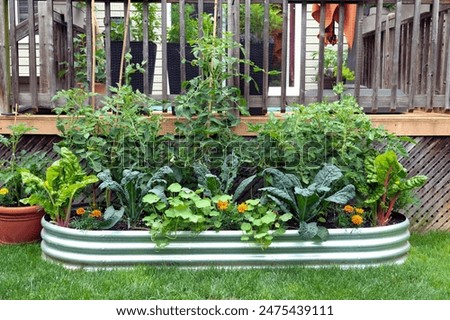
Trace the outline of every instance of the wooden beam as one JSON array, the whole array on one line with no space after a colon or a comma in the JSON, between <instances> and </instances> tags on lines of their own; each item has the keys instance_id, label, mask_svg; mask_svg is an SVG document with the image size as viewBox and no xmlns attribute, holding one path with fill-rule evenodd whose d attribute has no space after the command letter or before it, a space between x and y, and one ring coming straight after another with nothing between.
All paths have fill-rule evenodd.
<instances>
[{"instance_id":1,"label":"wooden beam","mask_svg":"<svg viewBox=\"0 0 450 320\"><path fill-rule=\"evenodd\" d=\"M368 115L375 126L382 126L387 130L399 136L450 136L450 115L441 113L413 112L415 113L400 114L390 115L386 114L378 115ZM45 135L58 135L59 132L56 126L57 117L52 115L18 115L16 122L22 122L37 129L30 134ZM255 134L248 131L248 124L264 124L268 119L268 117L255 116L241 117L241 123L232 130L237 134L243 136L255 136ZM175 133L175 123L178 119L174 116L166 113L161 113L163 116L162 128L160 134ZM0 115L0 134L10 134L8 127L16 121L13 116ZM282 118L286 114L275 113L276 117Z\"/></svg>"}]
</instances>

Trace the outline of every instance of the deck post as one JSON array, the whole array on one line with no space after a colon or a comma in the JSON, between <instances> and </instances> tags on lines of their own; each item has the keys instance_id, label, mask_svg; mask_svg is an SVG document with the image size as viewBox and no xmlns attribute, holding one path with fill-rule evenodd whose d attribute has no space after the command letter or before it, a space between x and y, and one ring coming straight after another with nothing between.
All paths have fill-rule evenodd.
<instances>
[{"instance_id":1,"label":"deck post","mask_svg":"<svg viewBox=\"0 0 450 320\"><path fill-rule=\"evenodd\" d=\"M0 0L0 12L2 17L3 17L0 21L0 112L3 113L9 112L9 100L10 82L9 77L6 76L10 74L9 51L9 43L8 30L7 26L9 25L8 20L8 0Z\"/></svg>"}]
</instances>

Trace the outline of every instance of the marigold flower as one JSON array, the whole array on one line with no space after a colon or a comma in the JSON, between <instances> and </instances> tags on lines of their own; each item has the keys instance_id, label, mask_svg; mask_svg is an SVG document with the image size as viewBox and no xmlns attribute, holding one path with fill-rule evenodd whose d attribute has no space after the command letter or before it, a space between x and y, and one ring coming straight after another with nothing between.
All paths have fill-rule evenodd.
<instances>
[{"instance_id":1,"label":"marigold flower","mask_svg":"<svg viewBox=\"0 0 450 320\"><path fill-rule=\"evenodd\" d=\"M356 214L351 217L351 219L352 223L359 226L360 225L363 223L363 219L360 215Z\"/></svg>"},{"instance_id":2,"label":"marigold flower","mask_svg":"<svg viewBox=\"0 0 450 320\"><path fill-rule=\"evenodd\" d=\"M88 216L93 217L94 217L98 218L102 216L102 212L100 210L96 209L97 210L93 210L91 214Z\"/></svg>"},{"instance_id":3,"label":"marigold flower","mask_svg":"<svg viewBox=\"0 0 450 320\"><path fill-rule=\"evenodd\" d=\"M79 208L76 210L76 214L79 215L84 215L85 213L85 209L83 208Z\"/></svg>"},{"instance_id":4,"label":"marigold flower","mask_svg":"<svg viewBox=\"0 0 450 320\"><path fill-rule=\"evenodd\" d=\"M224 201L220 200L217 202L217 206L219 210L223 211L227 209L229 205L228 201Z\"/></svg>"},{"instance_id":5,"label":"marigold flower","mask_svg":"<svg viewBox=\"0 0 450 320\"><path fill-rule=\"evenodd\" d=\"M355 208L355 210L356 214L361 215L365 212L364 209L360 208Z\"/></svg>"},{"instance_id":6,"label":"marigold flower","mask_svg":"<svg viewBox=\"0 0 450 320\"><path fill-rule=\"evenodd\" d=\"M350 205L346 205L343 210L345 211L343 212L352 213L354 212L354 208Z\"/></svg>"},{"instance_id":7,"label":"marigold flower","mask_svg":"<svg viewBox=\"0 0 450 320\"><path fill-rule=\"evenodd\" d=\"M0 191L0 195L5 195L9 193L9 190L6 188L1 188Z\"/></svg>"},{"instance_id":8,"label":"marigold flower","mask_svg":"<svg viewBox=\"0 0 450 320\"><path fill-rule=\"evenodd\" d=\"M242 203L238 205L237 208L237 209L239 213L243 213L248 210L248 205L246 203Z\"/></svg>"}]
</instances>

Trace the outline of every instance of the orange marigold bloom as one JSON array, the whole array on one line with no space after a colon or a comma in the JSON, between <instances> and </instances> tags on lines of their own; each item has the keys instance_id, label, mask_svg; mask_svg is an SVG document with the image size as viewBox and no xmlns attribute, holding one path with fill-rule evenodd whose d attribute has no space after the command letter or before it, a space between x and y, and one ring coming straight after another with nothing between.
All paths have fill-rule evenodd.
<instances>
[{"instance_id":1,"label":"orange marigold bloom","mask_svg":"<svg viewBox=\"0 0 450 320\"><path fill-rule=\"evenodd\" d=\"M361 215L365 212L364 209L360 208L355 208L355 210L356 214Z\"/></svg>"},{"instance_id":2,"label":"orange marigold bloom","mask_svg":"<svg viewBox=\"0 0 450 320\"><path fill-rule=\"evenodd\" d=\"M354 209L351 205L346 205L343 210L348 213L353 213Z\"/></svg>"},{"instance_id":3,"label":"orange marigold bloom","mask_svg":"<svg viewBox=\"0 0 450 320\"><path fill-rule=\"evenodd\" d=\"M85 209L83 208L79 208L76 210L76 214L79 215L84 215L85 213Z\"/></svg>"},{"instance_id":4,"label":"orange marigold bloom","mask_svg":"<svg viewBox=\"0 0 450 320\"><path fill-rule=\"evenodd\" d=\"M356 214L357 215L353 215L351 218L352 223L359 226L360 225L363 223L363 219L360 215Z\"/></svg>"},{"instance_id":5,"label":"orange marigold bloom","mask_svg":"<svg viewBox=\"0 0 450 320\"><path fill-rule=\"evenodd\" d=\"M238 205L237 208L237 209L239 213L243 213L248 210L248 205L246 203L242 203Z\"/></svg>"},{"instance_id":6,"label":"orange marigold bloom","mask_svg":"<svg viewBox=\"0 0 450 320\"><path fill-rule=\"evenodd\" d=\"M102 212L101 211L96 209L95 211L94 209L90 215L90 217L94 217L98 218L102 216Z\"/></svg>"},{"instance_id":7,"label":"orange marigold bloom","mask_svg":"<svg viewBox=\"0 0 450 320\"><path fill-rule=\"evenodd\" d=\"M217 206L219 210L223 211L227 209L229 205L228 201L224 201L220 200L217 202Z\"/></svg>"}]
</instances>

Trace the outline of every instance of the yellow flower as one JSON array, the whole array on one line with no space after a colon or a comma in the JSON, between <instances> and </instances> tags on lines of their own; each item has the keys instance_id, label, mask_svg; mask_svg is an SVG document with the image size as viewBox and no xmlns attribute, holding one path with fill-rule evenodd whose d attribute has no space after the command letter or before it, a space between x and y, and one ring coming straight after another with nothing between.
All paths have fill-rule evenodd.
<instances>
[{"instance_id":1,"label":"yellow flower","mask_svg":"<svg viewBox=\"0 0 450 320\"><path fill-rule=\"evenodd\" d=\"M79 215L84 215L85 213L85 209L83 208L79 208L76 210L76 214Z\"/></svg>"},{"instance_id":2,"label":"yellow flower","mask_svg":"<svg viewBox=\"0 0 450 320\"><path fill-rule=\"evenodd\" d=\"M6 188L1 188L0 191L0 195L5 195L9 193L9 190Z\"/></svg>"},{"instance_id":3,"label":"yellow flower","mask_svg":"<svg viewBox=\"0 0 450 320\"><path fill-rule=\"evenodd\" d=\"M102 212L101 211L96 209L97 210L93 210L91 214L88 216L93 217L94 217L98 218L102 216Z\"/></svg>"},{"instance_id":4,"label":"yellow flower","mask_svg":"<svg viewBox=\"0 0 450 320\"><path fill-rule=\"evenodd\" d=\"M228 201L224 201L220 200L217 202L217 206L219 210L223 211L227 209L229 205Z\"/></svg>"},{"instance_id":5,"label":"yellow flower","mask_svg":"<svg viewBox=\"0 0 450 320\"><path fill-rule=\"evenodd\" d=\"M359 226L360 225L363 223L363 219L360 215L356 214L351 217L351 219L352 223Z\"/></svg>"},{"instance_id":6,"label":"yellow flower","mask_svg":"<svg viewBox=\"0 0 450 320\"><path fill-rule=\"evenodd\" d=\"M348 213L353 213L354 209L351 205L346 205L343 210Z\"/></svg>"},{"instance_id":7,"label":"yellow flower","mask_svg":"<svg viewBox=\"0 0 450 320\"><path fill-rule=\"evenodd\" d=\"M239 213L243 213L248 210L248 205L246 203L242 203L238 205L237 208L237 209Z\"/></svg>"},{"instance_id":8,"label":"yellow flower","mask_svg":"<svg viewBox=\"0 0 450 320\"><path fill-rule=\"evenodd\" d=\"M355 208L355 210L356 214L361 215L365 212L364 209L360 208Z\"/></svg>"}]
</instances>

